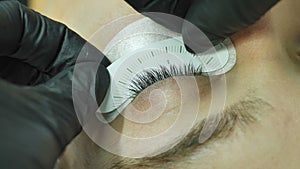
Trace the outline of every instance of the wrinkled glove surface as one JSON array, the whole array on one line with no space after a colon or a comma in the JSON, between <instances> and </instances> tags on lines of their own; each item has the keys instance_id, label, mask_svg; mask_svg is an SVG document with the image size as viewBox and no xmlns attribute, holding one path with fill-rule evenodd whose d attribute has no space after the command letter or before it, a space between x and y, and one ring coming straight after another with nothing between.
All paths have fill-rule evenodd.
<instances>
[{"instance_id":1,"label":"wrinkled glove surface","mask_svg":"<svg viewBox=\"0 0 300 169\"><path fill-rule=\"evenodd\" d=\"M87 60L81 59L81 63L94 61L90 58L102 59L99 67L95 73L97 76L94 94L99 104L102 101L110 82L109 74L106 68L110 63L104 55L78 35L64 25L43 16L27 8L16 1L0 1L0 115L0 133L1 137L0 144L0 164L1 168L10 169L52 169L56 160L70 141L81 131L81 127L77 118L74 108L72 96L72 84L74 67L79 54L83 52ZM80 77L75 78L80 81ZM86 93L91 91L81 91Z\"/></svg>"},{"instance_id":2,"label":"wrinkled glove surface","mask_svg":"<svg viewBox=\"0 0 300 169\"><path fill-rule=\"evenodd\" d=\"M178 16L188 21L193 24L203 32L214 45L218 44L228 37L240 30L254 23L280 0L263 0L265 1L257 0L124 0L139 12L161 12ZM194 28L183 24L181 29L185 43L190 47L197 50L197 45L199 45L199 37L195 37ZM160 18L152 18L157 22L169 28L172 27L172 23L168 20L164 20ZM205 45L203 49L205 51ZM202 52L200 51L194 51L197 52Z\"/></svg>"}]
</instances>

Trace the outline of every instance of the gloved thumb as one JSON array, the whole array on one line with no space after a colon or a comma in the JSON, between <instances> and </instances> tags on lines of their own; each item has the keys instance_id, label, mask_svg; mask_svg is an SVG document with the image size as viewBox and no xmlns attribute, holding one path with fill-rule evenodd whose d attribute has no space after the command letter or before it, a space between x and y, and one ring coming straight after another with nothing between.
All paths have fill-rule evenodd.
<instances>
[{"instance_id":1,"label":"gloved thumb","mask_svg":"<svg viewBox=\"0 0 300 169\"><path fill-rule=\"evenodd\" d=\"M192 23L202 31L207 37L213 45L216 45L223 41L226 38L232 35L238 31L243 29L253 24L258 20L280 0L263 0L265 1L257 0L228 0L224 1L220 0L202 0L200 1L194 1L185 17L186 20ZM195 48L194 46L203 41L203 37L199 37L195 36L194 28L193 30L190 26L183 25L183 36L187 44L191 48ZM201 50L206 50L207 46L203 45ZM194 52L199 53L199 50Z\"/></svg>"},{"instance_id":2,"label":"gloved thumb","mask_svg":"<svg viewBox=\"0 0 300 169\"><path fill-rule=\"evenodd\" d=\"M191 23L186 20L185 20L182 25L182 35L185 46L188 52L189 51L191 53L197 54L205 51L222 42L225 38L215 35L206 31L200 29L192 23Z\"/></svg>"}]
</instances>

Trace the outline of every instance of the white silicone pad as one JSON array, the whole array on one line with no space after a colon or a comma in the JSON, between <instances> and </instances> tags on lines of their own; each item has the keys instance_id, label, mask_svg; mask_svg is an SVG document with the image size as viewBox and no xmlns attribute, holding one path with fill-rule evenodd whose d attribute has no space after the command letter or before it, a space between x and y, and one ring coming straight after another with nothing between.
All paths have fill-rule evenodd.
<instances>
[{"instance_id":1,"label":"white silicone pad","mask_svg":"<svg viewBox=\"0 0 300 169\"><path fill-rule=\"evenodd\" d=\"M197 67L202 66L203 75L210 76L224 74L232 69L236 62L236 52L234 46L229 38L214 48L206 52L199 55L195 55L190 53L185 49L182 37L178 37L176 38L171 38L148 45L130 53L126 53L120 58L111 64L108 68L111 79L111 83L104 100L97 112L99 120L110 122L114 120L127 106L132 100L132 93L129 89L132 79L138 74L148 69L158 69L162 66L176 65L181 66L191 64Z\"/></svg>"}]
</instances>

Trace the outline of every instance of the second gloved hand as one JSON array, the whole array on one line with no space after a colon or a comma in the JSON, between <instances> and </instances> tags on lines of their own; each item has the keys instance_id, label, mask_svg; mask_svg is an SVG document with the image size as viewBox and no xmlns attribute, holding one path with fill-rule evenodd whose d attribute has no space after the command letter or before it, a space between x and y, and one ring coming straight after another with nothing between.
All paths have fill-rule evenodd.
<instances>
[{"instance_id":1,"label":"second gloved hand","mask_svg":"<svg viewBox=\"0 0 300 169\"><path fill-rule=\"evenodd\" d=\"M171 14L185 19L193 24L201 30L206 35L213 45L217 45L225 39L241 29L245 28L254 23L280 0L207 0L125 0L139 12L161 12ZM193 49L200 49L195 53L202 52L201 50L206 50L206 46L198 47L200 41L197 36L194 35L194 30L187 24L182 26L181 30L185 42L187 46ZM170 28L172 24L167 20L160 19L158 22L163 25Z\"/></svg>"}]
</instances>

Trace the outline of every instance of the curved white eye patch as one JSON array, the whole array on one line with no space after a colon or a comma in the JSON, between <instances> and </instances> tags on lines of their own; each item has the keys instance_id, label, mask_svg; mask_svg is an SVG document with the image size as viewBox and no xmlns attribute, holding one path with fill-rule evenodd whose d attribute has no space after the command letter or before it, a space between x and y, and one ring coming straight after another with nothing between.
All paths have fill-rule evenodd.
<instances>
[{"instance_id":1,"label":"curved white eye patch","mask_svg":"<svg viewBox=\"0 0 300 169\"><path fill-rule=\"evenodd\" d=\"M143 47L133 52L123 53L123 56L111 64L108 68L111 79L111 83L104 100L97 112L97 116L101 121L110 122L114 120L127 106L133 99L130 90L130 85L133 78L138 74L148 69L158 69L162 66L179 65L192 65L195 67L201 67L203 75L210 76L224 74L232 69L236 62L236 51L230 39L226 39L224 42L204 53L197 55L192 54L186 51L182 38L183 37L176 37L163 40Z\"/></svg>"}]
</instances>

